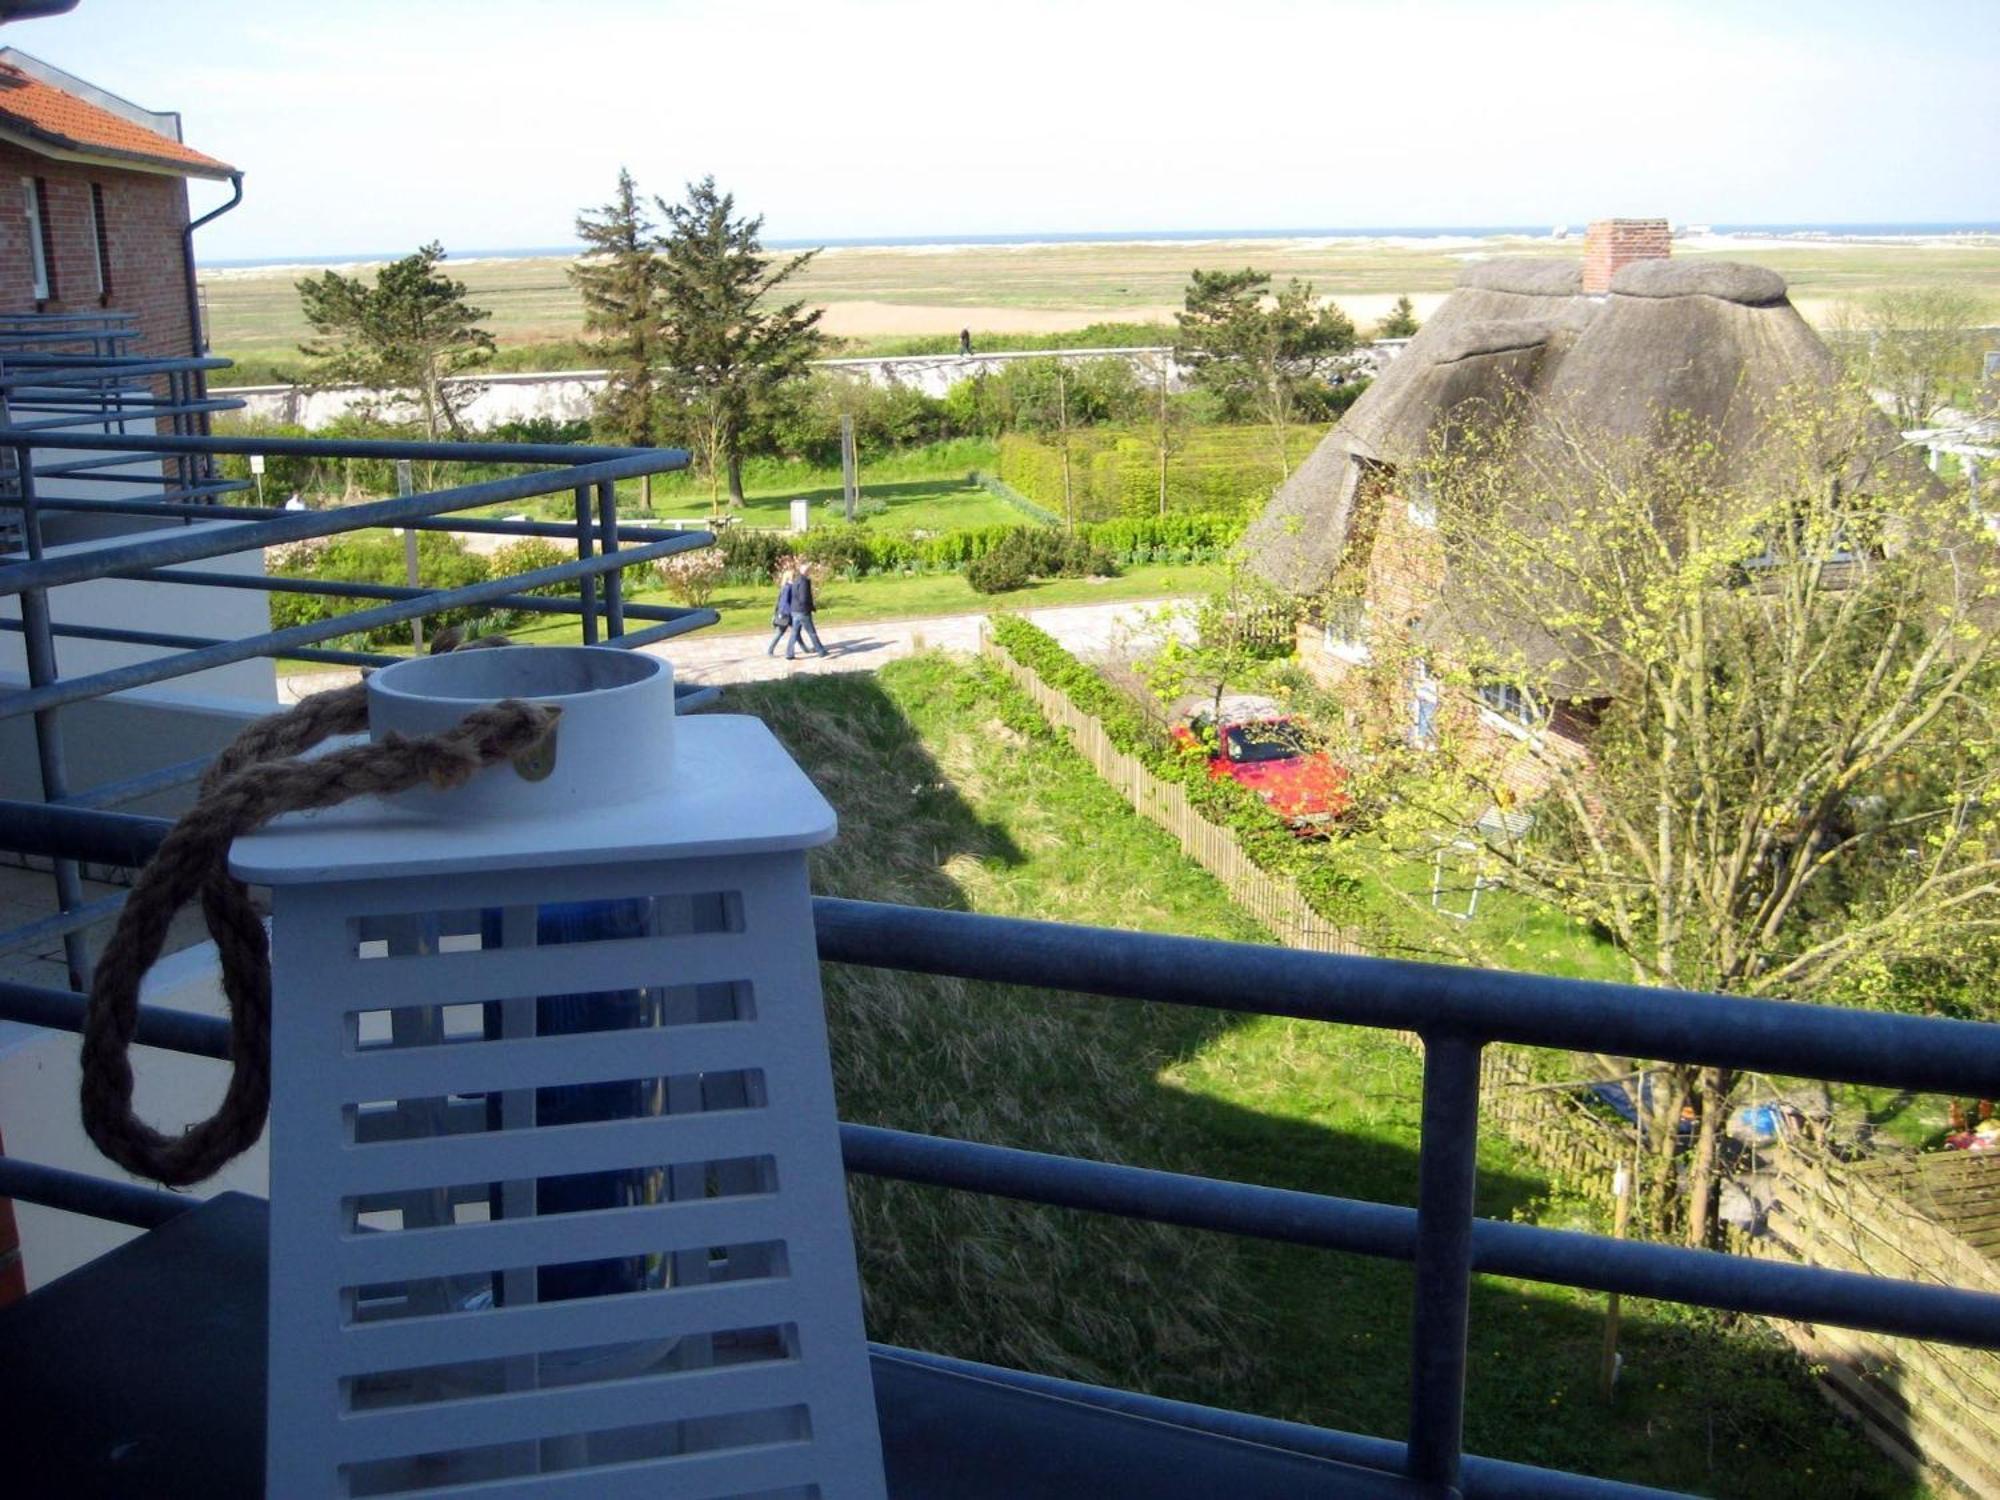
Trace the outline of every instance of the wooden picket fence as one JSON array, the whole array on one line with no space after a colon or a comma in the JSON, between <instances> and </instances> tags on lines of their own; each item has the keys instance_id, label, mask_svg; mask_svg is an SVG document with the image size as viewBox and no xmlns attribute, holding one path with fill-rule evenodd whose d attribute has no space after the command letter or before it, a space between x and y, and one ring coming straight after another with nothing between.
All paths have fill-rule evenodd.
<instances>
[{"instance_id":1,"label":"wooden picket fence","mask_svg":"<svg viewBox=\"0 0 2000 1500\"><path fill-rule=\"evenodd\" d=\"M1737 1253L2000 1292L2000 1266L1985 1253L1987 1237L2000 1244L2000 1152L1992 1161L1995 1208L1956 1233L1939 1204L1964 1204L1966 1191L1956 1183L1927 1197L1893 1168L1858 1168L1794 1146L1780 1153L1777 1166L1781 1204L1770 1216L1768 1236L1735 1238ZM1810 1361L1830 1402L1853 1418L1892 1458L1977 1496L2000 1495L2000 1355L1768 1319ZM1229 829L1202 816L1179 785L1162 780L1110 741L1101 724L985 635L981 648L1135 810L1164 829L1285 945L1323 952L1361 954L1356 938L1311 909L1294 883L1254 865ZM1530 1153L1553 1181L1570 1191L1609 1203L1615 1172L1632 1157L1631 1133L1592 1111L1573 1088L1539 1078L1531 1050L1494 1044L1481 1057L1481 1114Z\"/></svg>"},{"instance_id":2,"label":"wooden picket fence","mask_svg":"<svg viewBox=\"0 0 2000 1500\"><path fill-rule=\"evenodd\" d=\"M1773 1319L1772 1324L1809 1360L1827 1399L1861 1425L1873 1441L1900 1464L1976 1496L2000 1495L2000 1354ZM2000 1293L2000 1265L1968 1241L1951 1210L1912 1201L1924 1195L1909 1181L1930 1158L1847 1163L1807 1143L1790 1141L1773 1156L1777 1199L1762 1237L1737 1236L1731 1245L1739 1254ZM1990 1176L2000 1191L2000 1160L1981 1153L1938 1163L1947 1169Z\"/></svg>"}]
</instances>

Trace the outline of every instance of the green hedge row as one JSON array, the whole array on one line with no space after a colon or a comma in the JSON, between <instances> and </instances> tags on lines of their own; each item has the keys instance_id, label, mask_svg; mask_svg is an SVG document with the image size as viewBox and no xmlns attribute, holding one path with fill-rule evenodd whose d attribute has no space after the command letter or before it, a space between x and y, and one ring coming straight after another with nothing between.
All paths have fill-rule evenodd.
<instances>
[{"instance_id":1,"label":"green hedge row","mask_svg":"<svg viewBox=\"0 0 2000 1500\"><path fill-rule=\"evenodd\" d=\"M768 581L785 560L799 556L823 564L841 576L856 577L868 574L959 571L1007 544L1025 528L1001 524L957 529L925 535L846 525L811 529L803 535L736 528L721 531L717 544L727 561L726 578L737 583ZM1079 526L1074 534L1121 565L1219 561L1240 536L1245 523L1241 515L1186 514L1114 520Z\"/></svg>"},{"instance_id":2,"label":"green hedge row","mask_svg":"<svg viewBox=\"0 0 2000 1500\"><path fill-rule=\"evenodd\" d=\"M1282 478L1268 427L1191 427L1176 434L1168 465L1167 514L1220 512L1241 514L1262 504ZM1073 507L1080 520L1157 516L1160 510L1158 441L1151 430L1100 428L1074 430L1070 435L1070 481ZM1064 507L1063 462L1060 444L1023 433L1008 433L999 440L999 478L1038 505L1060 515ZM1286 448L1294 467L1319 441L1324 431L1317 425L1293 428Z\"/></svg>"},{"instance_id":3,"label":"green hedge row","mask_svg":"<svg viewBox=\"0 0 2000 1500\"><path fill-rule=\"evenodd\" d=\"M1207 818L1230 829L1251 861L1267 873L1292 880L1313 910L1337 925L1353 927L1359 920L1357 879L1339 870L1320 845L1300 839L1260 798L1232 779L1209 777L1206 753L1184 751L1130 700L1045 632L1020 617L1002 614L988 617L992 638L1017 662L1031 670L1083 712L1097 720L1116 748L1139 759L1156 776L1182 785L1191 803Z\"/></svg>"}]
</instances>

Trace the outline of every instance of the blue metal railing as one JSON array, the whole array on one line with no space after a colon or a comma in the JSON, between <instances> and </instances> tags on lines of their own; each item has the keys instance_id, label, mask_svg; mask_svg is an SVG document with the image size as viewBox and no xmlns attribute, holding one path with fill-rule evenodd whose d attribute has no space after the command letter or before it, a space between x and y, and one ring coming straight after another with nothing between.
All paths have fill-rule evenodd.
<instances>
[{"instance_id":1,"label":"blue metal railing","mask_svg":"<svg viewBox=\"0 0 2000 1500\"><path fill-rule=\"evenodd\" d=\"M241 403L207 399L202 378L227 360L133 357L134 324L127 315L0 318L0 526L19 561L0 563L0 593L20 600L19 618L0 619L0 629L23 636L28 686L0 697L0 719L32 716L42 795L46 803L106 807L189 783L205 768L198 758L85 789L71 786L60 712L65 707L260 656L367 667L397 660L393 655L324 644L392 624L470 607L576 617L585 642L636 648L715 622L715 611L628 603L621 587L622 570L712 542L707 532L622 525L615 506L617 481L685 467L684 451L536 444L367 441L215 436L207 430L208 416ZM450 589L248 574L181 565L385 525L564 540L576 551L569 562ZM105 577L212 590L245 590L380 602L321 620L236 638L53 617L50 592ZM220 477L216 460L232 456L522 467L525 472L330 510L298 511L216 504L249 483ZM61 934L74 989L88 985L86 928L116 915L118 898L87 903L77 861L58 855L52 871L60 910L54 919L0 933L0 952ZM146 659L80 675L59 672L57 642L65 639L145 647ZM453 513L556 494L573 498L573 522L456 520ZM49 526L58 517L92 518L100 531L89 546L49 548ZM101 528L119 516L144 529L106 539ZM131 500L104 494L107 485L138 492ZM711 694L684 692L684 705Z\"/></svg>"},{"instance_id":2,"label":"blue metal railing","mask_svg":"<svg viewBox=\"0 0 2000 1500\"><path fill-rule=\"evenodd\" d=\"M820 898L813 905L822 960L1128 999L1418 1032L1425 1050L1418 1204L1413 1209L857 1125L841 1127L848 1170L926 1185L1411 1262L1416 1282L1408 1443L1398 1444L899 1351L886 1351L1154 1417L1337 1458L1401 1481L1410 1495L1640 1495L1659 1491L1466 1457L1461 1451L1470 1277L1484 1273L1987 1349L2000 1349L2000 1295L1477 1218L1473 1209L1479 1052L1493 1041L1768 1070L1809 1077L1978 1095L2000 1091L2000 1026L1698 994ZM141 860L170 826L163 820L0 802L0 841L38 850L65 847L83 858ZM95 1179L0 1160L0 1193L146 1224L185 1198L101 1191ZM151 1008L141 1013L140 1041L217 1058L228 1054L226 1021ZM81 996L0 984L0 1017L73 1031L81 1024Z\"/></svg>"}]
</instances>

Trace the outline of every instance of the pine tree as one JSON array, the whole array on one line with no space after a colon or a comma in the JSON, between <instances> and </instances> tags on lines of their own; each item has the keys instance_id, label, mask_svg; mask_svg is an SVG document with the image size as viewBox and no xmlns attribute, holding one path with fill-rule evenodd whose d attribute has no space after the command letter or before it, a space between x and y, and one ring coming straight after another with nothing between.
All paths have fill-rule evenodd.
<instances>
[{"instance_id":1,"label":"pine tree","mask_svg":"<svg viewBox=\"0 0 2000 1500\"><path fill-rule=\"evenodd\" d=\"M1374 332L1374 338L1409 338L1416 334L1420 326L1410 299L1407 295L1401 295L1390 311L1378 324Z\"/></svg>"},{"instance_id":2,"label":"pine tree","mask_svg":"<svg viewBox=\"0 0 2000 1500\"><path fill-rule=\"evenodd\" d=\"M621 168L614 200L598 209L580 211L574 225L587 250L568 273L583 298L585 330L597 336L589 347L610 374L593 413L595 430L605 441L634 446L657 446L662 436L656 367L660 343L660 266L654 242L654 225L643 210L632 175Z\"/></svg>"},{"instance_id":3,"label":"pine tree","mask_svg":"<svg viewBox=\"0 0 2000 1500\"><path fill-rule=\"evenodd\" d=\"M772 391L800 374L821 349L820 310L807 311L803 299L767 307L768 296L809 262L816 251L795 256L776 266L761 253L762 218L735 220L733 195L718 193L712 176L690 185L684 204L655 200L667 228L658 241L662 319L659 359L680 403L696 422L713 432L717 454L727 470L731 504L743 503L742 460L746 435Z\"/></svg>"},{"instance_id":4,"label":"pine tree","mask_svg":"<svg viewBox=\"0 0 2000 1500\"><path fill-rule=\"evenodd\" d=\"M446 428L455 438L464 436L458 410L474 392L445 382L487 362L496 344L482 324L489 313L466 302L467 288L438 270L447 253L436 241L378 270L374 285L330 271L296 283L305 317L320 341L298 346L313 362L315 383L355 383L379 392L407 392L417 400L426 436L434 439Z\"/></svg>"}]
</instances>

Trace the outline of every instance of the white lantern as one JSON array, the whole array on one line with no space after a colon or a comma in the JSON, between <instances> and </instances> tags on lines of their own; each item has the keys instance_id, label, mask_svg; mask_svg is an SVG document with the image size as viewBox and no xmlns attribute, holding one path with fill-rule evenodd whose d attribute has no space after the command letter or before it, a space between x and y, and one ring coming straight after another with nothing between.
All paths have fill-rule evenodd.
<instances>
[{"instance_id":1,"label":"white lantern","mask_svg":"<svg viewBox=\"0 0 2000 1500\"><path fill-rule=\"evenodd\" d=\"M646 655L595 648L500 648L410 660L370 679L370 734L429 733L505 696L561 706L553 747L445 793L422 789L283 819L235 844L232 870L273 892L269 1493L287 1499L428 1491L519 1496L881 1496L883 1481L819 987L804 851L835 836L833 811L759 721L739 716L674 717L670 666Z\"/></svg>"}]
</instances>

